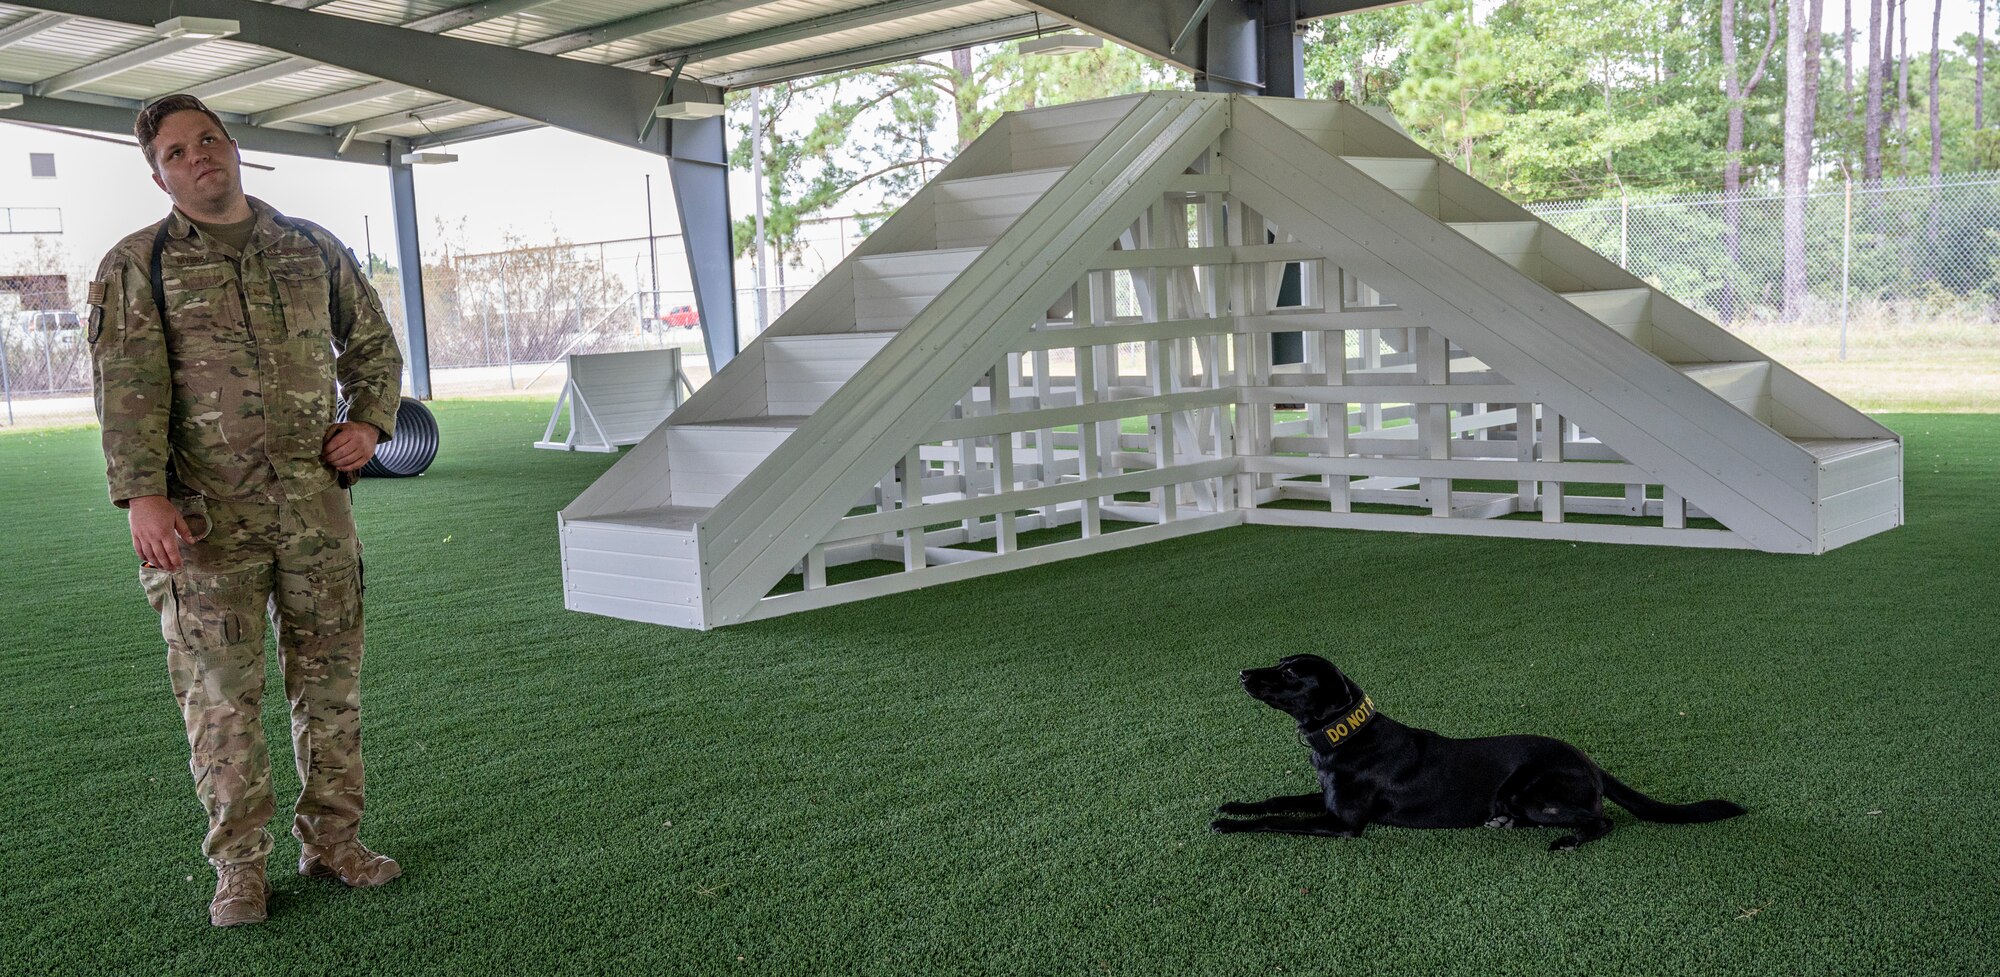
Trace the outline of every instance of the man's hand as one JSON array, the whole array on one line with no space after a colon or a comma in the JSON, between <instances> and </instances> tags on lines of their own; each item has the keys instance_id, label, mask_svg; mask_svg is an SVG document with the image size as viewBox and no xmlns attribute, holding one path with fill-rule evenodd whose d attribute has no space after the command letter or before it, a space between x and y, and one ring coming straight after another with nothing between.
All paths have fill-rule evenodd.
<instances>
[{"instance_id":1,"label":"man's hand","mask_svg":"<svg viewBox=\"0 0 2000 977\"><path fill-rule=\"evenodd\" d=\"M148 564L171 571L178 571L182 566L179 541L193 542L195 537L176 506L164 496L155 495L130 498L128 514L134 550Z\"/></svg>"},{"instance_id":2,"label":"man's hand","mask_svg":"<svg viewBox=\"0 0 2000 977\"><path fill-rule=\"evenodd\" d=\"M381 433L373 424L349 421L335 424L328 429L322 452L322 459L338 471L345 472L355 471L365 466L372 457Z\"/></svg>"}]
</instances>

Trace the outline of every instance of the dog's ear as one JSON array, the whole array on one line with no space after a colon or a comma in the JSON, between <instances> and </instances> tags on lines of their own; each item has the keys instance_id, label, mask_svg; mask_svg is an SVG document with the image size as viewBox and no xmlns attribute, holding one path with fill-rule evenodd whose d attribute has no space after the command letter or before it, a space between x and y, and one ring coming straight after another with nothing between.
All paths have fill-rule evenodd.
<instances>
[{"instance_id":1,"label":"dog's ear","mask_svg":"<svg viewBox=\"0 0 2000 977\"><path fill-rule=\"evenodd\" d=\"M1330 690L1336 690L1349 697L1358 697L1361 693L1360 687L1334 664L1317 656L1310 656L1322 670L1320 677L1323 684Z\"/></svg>"}]
</instances>

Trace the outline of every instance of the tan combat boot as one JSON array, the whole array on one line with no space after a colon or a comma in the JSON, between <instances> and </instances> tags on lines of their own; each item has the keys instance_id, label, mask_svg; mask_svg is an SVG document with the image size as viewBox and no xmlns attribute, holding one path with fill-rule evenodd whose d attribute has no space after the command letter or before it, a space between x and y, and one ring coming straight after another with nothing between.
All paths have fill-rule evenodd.
<instances>
[{"instance_id":1,"label":"tan combat boot","mask_svg":"<svg viewBox=\"0 0 2000 977\"><path fill-rule=\"evenodd\" d=\"M356 839L326 846L302 844L299 871L302 876L331 876L347 886L355 888L370 888L387 883L400 875L400 866L393 858L373 852Z\"/></svg>"},{"instance_id":2,"label":"tan combat boot","mask_svg":"<svg viewBox=\"0 0 2000 977\"><path fill-rule=\"evenodd\" d=\"M215 894L209 908L211 923L218 928L264 922L267 918L267 900L270 893L265 864L260 860L255 862L227 864L217 867L218 880Z\"/></svg>"}]
</instances>

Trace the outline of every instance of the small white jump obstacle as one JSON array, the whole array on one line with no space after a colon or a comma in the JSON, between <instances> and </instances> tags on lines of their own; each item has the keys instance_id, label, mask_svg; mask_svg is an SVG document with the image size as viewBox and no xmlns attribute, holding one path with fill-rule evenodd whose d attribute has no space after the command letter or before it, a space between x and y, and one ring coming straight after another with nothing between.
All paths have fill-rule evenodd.
<instances>
[{"instance_id":1,"label":"small white jump obstacle","mask_svg":"<svg viewBox=\"0 0 2000 977\"><path fill-rule=\"evenodd\" d=\"M1895 434L1419 147L1389 121L1349 104L1194 93L1156 93L1010 114L994 125L794 307L559 515L568 608L700 630L1231 526L1286 525L1819 553L1902 524L1901 442ZM868 559L893 561L902 571L829 586L827 566ZM1302 333L1305 362L1272 366L1272 333ZM1288 267L1303 281L1299 304L1277 305ZM771 594L789 572L803 572L803 590ZM1055 541L1033 530L1076 525L1076 537ZM1624 516L1616 523L1572 521L1577 514Z\"/></svg>"},{"instance_id":2,"label":"small white jump obstacle","mask_svg":"<svg viewBox=\"0 0 2000 977\"><path fill-rule=\"evenodd\" d=\"M615 452L619 446L636 444L666 420L683 401L682 390L693 391L680 368L680 349L671 348L588 354L570 353L566 358L567 378L553 410L543 439L534 443L537 448L601 452ZM554 433L567 407L570 429L561 441L554 440Z\"/></svg>"}]
</instances>

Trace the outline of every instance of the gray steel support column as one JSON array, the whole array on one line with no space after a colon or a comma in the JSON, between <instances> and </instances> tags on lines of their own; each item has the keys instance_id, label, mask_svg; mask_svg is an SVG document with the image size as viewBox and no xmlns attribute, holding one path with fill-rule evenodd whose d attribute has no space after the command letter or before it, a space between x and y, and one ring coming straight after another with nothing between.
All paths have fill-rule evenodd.
<instances>
[{"instance_id":1,"label":"gray steel support column","mask_svg":"<svg viewBox=\"0 0 2000 977\"><path fill-rule=\"evenodd\" d=\"M1237 3L1217 3L1209 10L1202 29L1206 35L1195 88L1200 91L1256 95L1262 93L1263 83L1260 50L1261 26L1254 12Z\"/></svg>"},{"instance_id":2,"label":"gray steel support column","mask_svg":"<svg viewBox=\"0 0 2000 977\"><path fill-rule=\"evenodd\" d=\"M399 281L407 330L407 358L411 380L411 395L421 400L429 400L432 396L418 226L412 166L401 162L401 156L409 150L405 140L391 140L389 159Z\"/></svg>"},{"instance_id":3,"label":"gray steel support column","mask_svg":"<svg viewBox=\"0 0 2000 977\"><path fill-rule=\"evenodd\" d=\"M1264 0L1260 13L1263 96L1305 98L1304 45L1298 22L1298 0Z\"/></svg>"},{"instance_id":4,"label":"gray steel support column","mask_svg":"<svg viewBox=\"0 0 2000 977\"><path fill-rule=\"evenodd\" d=\"M1222 10L1221 4L1211 12L1208 25L1206 90L1239 92L1274 97L1303 97L1305 84L1303 39L1298 32L1298 0L1264 0L1246 5L1239 12ZM1306 359L1301 332L1287 331L1272 334L1272 357L1274 364L1300 363ZM1275 300L1277 307L1297 306L1302 300L1302 265L1286 264ZM1258 88L1233 83L1238 81L1258 81Z\"/></svg>"},{"instance_id":5,"label":"gray steel support column","mask_svg":"<svg viewBox=\"0 0 2000 977\"><path fill-rule=\"evenodd\" d=\"M671 122L669 171L712 376L739 352L733 272L734 248L728 198L728 169L724 118Z\"/></svg>"}]
</instances>

